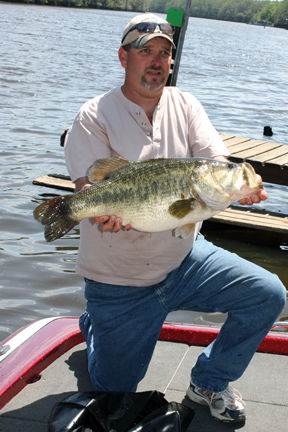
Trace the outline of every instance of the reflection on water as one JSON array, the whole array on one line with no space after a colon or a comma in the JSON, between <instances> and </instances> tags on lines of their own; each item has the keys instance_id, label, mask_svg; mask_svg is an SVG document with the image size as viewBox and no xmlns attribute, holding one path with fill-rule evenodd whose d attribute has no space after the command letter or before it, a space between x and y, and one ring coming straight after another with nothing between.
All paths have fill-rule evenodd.
<instances>
[{"instance_id":1,"label":"reflection on water","mask_svg":"<svg viewBox=\"0 0 288 432\"><path fill-rule=\"evenodd\" d=\"M70 125L81 104L87 99L122 83L123 73L118 63L117 54L122 30L132 14L127 12L52 8L5 4L0 4L1 69L0 83L1 130L0 223L1 229L0 248L1 276L0 280L1 306L0 341L18 328L40 318L63 315L79 315L85 306L82 280L74 271L80 231L76 228L62 238L49 244L44 241L43 227L33 219L33 209L46 197L42 194L55 194L55 190L32 185L33 179L47 173L66 174L62 149L59 145L59 138L65 128ZM204 104L215 126L222 132L261 138L264 124L271 124L275 133L272 139L287 144L287 80L286 65L288 54L288 31L229 23L190 19L177 83L182 89L193 92ZM222 239L220 234L213 233L211 240L277 273L288 287L287 244L275 249ZM287 188L270 185L270 199L263 205L271 210L288 213ZM170 318L201 323L222 323L222 314L206 315L181 312ZM281 316L288 316L287 308Z\"/></svg>"}]
</instances>

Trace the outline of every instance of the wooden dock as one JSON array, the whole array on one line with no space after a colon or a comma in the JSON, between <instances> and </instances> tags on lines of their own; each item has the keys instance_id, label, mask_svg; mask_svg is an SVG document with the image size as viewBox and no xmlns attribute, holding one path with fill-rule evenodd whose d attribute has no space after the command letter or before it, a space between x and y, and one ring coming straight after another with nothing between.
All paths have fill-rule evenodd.
<instances>
[{"instance_id":1,"label":"wooden dock","mask_svg":"<svg viewBox=\"0 0 288 432\"><path fill-rule=\"evenodd\" d=\"M288 145L277 143L272 141L260 140L255 140L245 137L238 137L230 134L220 134L225 144L228 148L231 154L230 159L235 162L241 162L245 160L253 166L256 172L262 176L264 182L279 184L288 186Z\"/></svg>"},{"instance_id":2,"label":"wooden dock","mask_svg":"<svg viewBox=\"0 0 288 432\"><path fill-rule=\"evenodd\" d=\"M273 246L288 244L288 216L269 212L256 208L251 207L247 208L245 207L241 208L232 206L214 216L208 220L204 221L203 226L201 231L206 234L214 232L221 232L221 237L230 238L235 238L252 243Z\"/></svg>"},{"instance_id":3,"label":"wooden dock","mask_svg":"<svg viewBox=\"0 0 288 432\"><path fill-rule=\"evenodd\" d=\"M40 176L33 180L33 184L36 185L48 187L55 189L63 190L67 191L74 192L75 188L75 184L72 182L68 176L56 174L47 174L49 175Z\"/></svg>"}]
</instances>

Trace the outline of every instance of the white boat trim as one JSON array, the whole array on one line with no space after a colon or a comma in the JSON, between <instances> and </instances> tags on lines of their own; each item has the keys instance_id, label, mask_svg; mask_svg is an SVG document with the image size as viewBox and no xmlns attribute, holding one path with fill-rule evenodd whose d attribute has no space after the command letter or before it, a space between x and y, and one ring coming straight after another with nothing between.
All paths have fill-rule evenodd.
<instances>
[{"instance_id":1,"label":"white boat trim","mask_svg":"<svg viewBox=\"0 0 288 432\"><path fill-rule=\"evenodd\" d=\"M17 333L9 339L1 346L3 354L0 353L0 363L24 343L40 330L49 324L53 321L64 318L59 316L60 317L52 317L39 320L33 323L22 329Z\"/></svg>"}]
</instances>

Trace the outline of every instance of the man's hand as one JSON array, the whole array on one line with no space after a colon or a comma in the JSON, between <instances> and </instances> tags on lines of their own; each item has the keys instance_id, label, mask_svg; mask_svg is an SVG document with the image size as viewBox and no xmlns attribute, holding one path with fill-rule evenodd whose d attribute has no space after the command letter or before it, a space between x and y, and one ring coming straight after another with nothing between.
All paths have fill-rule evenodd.
<instances>
[{"instance_id":1,"label":"man's hand","mask_svg":"<svg viewBox=\"0 0 288 432\"><path fill-rule=\"evenodd\" d=\"M253 193L249 196L239 201L240 204L243 205L251 205L267 199L268 198L268 194L264 187ZM262 183L262 179L260 175L257 174L257 183L260 184Z\"/></svg>"},{"instance_id":2,"label":"man's hand","mask_svg":"<svg viewBox=\"0 0 288 432\"><path fill-rule=\"evenodd\" d=\"M102 224L102 230L103 232L107 232L111 231L116 233L120 231L122 227L122 222L121 218L118 217L113 215L111 216L106 215L102 216L96 217L94 219L95 223L100 224ZM128 224L124 226L124 230L127 231L131 230L131 226L132 225Z\"/></svg>"}]
</instances>

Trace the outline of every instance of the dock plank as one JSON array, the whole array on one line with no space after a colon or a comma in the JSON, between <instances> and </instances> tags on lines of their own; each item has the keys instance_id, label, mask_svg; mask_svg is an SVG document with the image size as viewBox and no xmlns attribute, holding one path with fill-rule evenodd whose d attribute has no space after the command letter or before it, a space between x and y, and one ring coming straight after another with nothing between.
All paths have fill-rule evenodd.
<instances>
[{"instance_id":1,"label":"dock plank","mask_svg":"<svg viewBox=\"0 0 288 432\"><path fill-rule=\"evenodd\" d=\"M270 160L269 162L277 165L280 165L280 168L288 166L287 155L285 154L283 155Z\"/></svg>"},{"instance_id":2,"label":"dock plank","mask_svg":"<svg viewBox=\"0 0 288 432\"><path fill-rule=\"evenodd\" d=\"M257 155L257 159L261 162L270 162L270 164L272 160L278 157L283 157L283 161L284 163L288 163L288 157L287 150L283 147L279 147L272 149L268 150L264 153Z\"/></svg>"},{"instance_id":3,"label":"dock plank","mask_svg":"<svg viewBox=\"0 0 288 432\"><path fill-rule=\"evenodd\" d=\"M63 177L56 177L52 175L46 175L38 177L37 178L33 180L33 184L57 189L69 191L73 192L75 190L75 186L73 182L71 180L62 178Z\"/></svg>"},{"instance_id":4,"label":"dock plank","mask_svg":"<svg viewBox=\"0 0 288 432\"><path fill-rule=\"evenodd\" d=\"M230 150L233 155L241 158L246 159L256 158L262 162L268 161L269 157L268 153L271 154L271 152L282 151L281 155L286 154L285 150L280 144L263 142L262 140L262 142L258 142L257 145L252 146L249 148L244 148L244 145L241 149L239 148L235 149L234 147L232 151Z\"/></svg>"},{"instance_id":5,"label":"dock plank","mask_svg":"<svg viewBox=\"0 0 288 432\"><path fill-rule=\"evenodd\" d=\"M225 133L219 133L223 141L234 138L235 136L236 135Z\"/></svg>"},{"instance_id":6,"label":"dock plank","mask_svg":"<svg viewBox=\"0 0 288 432\"><path fill-rule=\"evenodd\" d=\"M246 137L236 137L231 136L228 138L223 138L223 135L220 134L227 147L232 148L241 145L245 144L247 146L252 145L254 144L250 138Z\"/></svg>"},{"instance_id":7,"label":"dock plank","mask_svg":"<svg viewBox=\"0 0 288 432\"><path fill-rule=\"evenodd\" d=\"M236 141L233 143L229 140L228 144L226 141L225 143L229 149L230 152L234 154L239 152L240 151L248 151L252 149L258 148L259 145L266 143L265 141L259 141L248 139L250 140L240 141ZM277 144L278 146L280 145L278 144Z\"/></svg>"},{"instance_id":8,"label":"dock plank","mask_svg":"<svg viewBox=\"0 0 288 432\"><path fill-rule=\"evenodd\" d=\"M260 143L260 142L257 143L250 141L247 142L239 143L232 146L229 145L229 150L233 155L238 153L242 151L252 151L258 148L259 144L263 144L263 142ZM245 157L247 157L246 155Z\"/></svg>"},{"instance_id":9,"label":"dock plank","mask_svg":"<svg viewBox=\"0 0 288 432\"><path fill-rule=\"evenodd\" d=\"M288 216L280 216L272 215L268 213L260 213L252 211L247 210L243 210L229 207L225 210L210 218L215 221L222 222L229 224L237 225L256 229L260 229L260 227L265 230L284 233L288 236Z\"/></svg>"}]
</instances>

